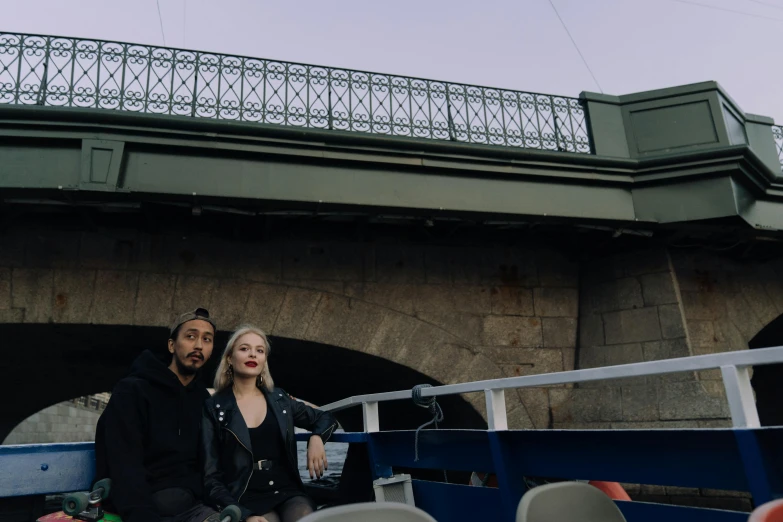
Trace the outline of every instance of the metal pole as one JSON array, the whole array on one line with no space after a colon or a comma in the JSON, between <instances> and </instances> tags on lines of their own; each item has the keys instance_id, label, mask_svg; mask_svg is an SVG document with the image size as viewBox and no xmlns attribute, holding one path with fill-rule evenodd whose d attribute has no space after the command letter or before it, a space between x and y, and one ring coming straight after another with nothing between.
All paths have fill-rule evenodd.
<instances>
[{"instance_id":1,"label":"metal pole","mask_svg":"<svg viewBox=\"0 0 783 522\"><path fill-rule=\"evenodd\" d=\"M41 106L45 106L46 96L46 92L48 85L48 69L50 56L48 42L47 44L46 55L46 59L44 63L44 70L42 80L41 88L39 94L39 98L35 105Z\"/></svg>"},{"instance_id":2,"label":"metal pole","mask_svg":"<svg viewBox=\"0 0 783 522\"><path fill-rule=\"evenodd\" d=\"M364 431L367 433L375 433L380 431L379 426L379 421L378 402L366 402L362 404L364 424Z\"/></svg>"},{"instance_id":3,"label":"metal pole","mask_svg":"<svg viewBox=\"0 0 783 522\"><path fill-rule=\"evenodd\" d=\"M195 118L196 112L197 87L198 74L199 66L199 55L200 54L196 53L195 58L194 83L192 106L191 116Z\"/></svg>"},{"instance_id":4,"label":"metal pole","mask_svg":"<svg viewBox=\"0 0 783 522\"><path fill-rule=\"evenodd\" d=\"M449 137L450 141L457 141L455 136L453 120L451 109L450 98L450 94L449 89L447 84L446 89L447 115L448 119Z\"/></svg>"},{"instance_id":5,"label":"metal pole","mask_svg":"<svg viewBox=\"0 0 783 522\"><path fill-rule=\"evenodd\" d=\"M730 365L720 367L722 375L727 398L734 427L753 428L761 427L749 375L748 366L738 367Z\"/></svg>"},{"instance_id":6,"label":"metal pole","mask_svg":"<svg viewBox=\"0 0 783 522\"><path fill-rule=\"evenodd\" d=\"M331 97L332 97L331 82L332 77L331 76L331 69L329 69L327 80L328 107L328 129L333 130L332 102Z\"/></svg>"},{"instance_id":7,"label":"metal pole","mask_svg":"<svg viewBox=\"0 0 783 522\"><path fill-rule=\"evenodd\" d=\"M504 390L500 389L485 390L486 407L488 424L488 429L492 431L503 431L508 430L507 416Z\"/></svg>"}]
</instances>

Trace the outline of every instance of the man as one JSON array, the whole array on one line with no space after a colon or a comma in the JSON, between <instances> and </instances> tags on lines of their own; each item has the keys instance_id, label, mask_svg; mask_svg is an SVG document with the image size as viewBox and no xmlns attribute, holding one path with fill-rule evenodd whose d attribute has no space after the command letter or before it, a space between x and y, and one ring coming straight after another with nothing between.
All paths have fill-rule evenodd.
<instances>
[{"instance_id":1,"label":"man","mask_svg":"<svg viewBox=\"0 0 783 522\"><path fill-rule=\"evenodd\" d=\"M218 514L201 503L202 487L202 471L199 461L199 437L203 403L209 394L197 374L212 354L216 326L207 309L199 308L178 317L171 328L168 343L169 360L160 359L149 350L142 353L133 364L129 376L119 381L105 410L99 420L96 432L96 479L111 478L110 506L126 522L201 522L219 520Z\"/></svg>"}]
</instances>

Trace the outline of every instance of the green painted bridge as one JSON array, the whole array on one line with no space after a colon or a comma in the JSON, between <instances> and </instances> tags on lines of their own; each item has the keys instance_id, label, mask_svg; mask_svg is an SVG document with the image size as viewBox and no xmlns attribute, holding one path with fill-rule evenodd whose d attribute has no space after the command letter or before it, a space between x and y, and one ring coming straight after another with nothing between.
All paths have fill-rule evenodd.
<instances>
[{"instance_id":1,"label":"green painted bridge","mask_svg":"<svg viewBox=\"0 0 783 522\"><path fill-rule=\"evenodd\" d=\"M150 198L192 206L194 214L214 206L240 213L287 212L382 212L442 219L466 215L481 219L589 221L634 228L680 223L736 223L754 233L783 231L783 174L780 160L783 131L768 117L746 114L715 81L622 96L582 92L579 99L212 53L63 37L0 33L0 185L6 201L63 203L96 202L126 207Z\"/></svg>"}]
</instances>

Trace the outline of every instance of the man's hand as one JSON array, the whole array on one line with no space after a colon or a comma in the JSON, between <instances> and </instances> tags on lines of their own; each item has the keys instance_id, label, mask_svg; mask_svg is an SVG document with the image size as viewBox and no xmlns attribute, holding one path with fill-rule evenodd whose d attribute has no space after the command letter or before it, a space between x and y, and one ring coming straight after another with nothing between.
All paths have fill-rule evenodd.
<instances>
[{"instance_id":1,"label":"man's hand","mask_svg":"<svg viewBox=\"0 0 783 522\"><path fill-rule=\"evenodd\" d=\"M328 469L328 464L323 441L319 435L312 435L309 440L307 451L307 465L311 479L316 478L321 478L325 470Z\"/></svg>"}]
</instances>

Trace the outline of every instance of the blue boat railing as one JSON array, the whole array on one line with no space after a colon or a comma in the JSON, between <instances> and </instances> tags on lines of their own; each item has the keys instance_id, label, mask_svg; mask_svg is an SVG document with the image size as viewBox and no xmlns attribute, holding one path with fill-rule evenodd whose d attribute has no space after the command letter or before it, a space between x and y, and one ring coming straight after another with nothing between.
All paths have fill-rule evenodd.
<instances>
[{"instance_id":1,"label":"blue boat railing","mask_svg":"<svg viewBox=\"0 0 783 522\"><path fill-rule=\"evenodd\" d=\"M394 467L488 472L497 475L498 488L483 488L414 480L413 487L416 504L442 522L462 520L486 520L513 521L516 508L527 487L525 477L539 476L578 480L597 480L640 484L750 492L756 506L783 496L783 428L761 428L750 381L750 369L754 366L783 363L783 347L767 348L570 371L437 386L418 390L423 398L468 393L484 392L485 396L488 430L431 430L421 432L418 442L420 461L414 458L414 431L381 432L378 406L381 402L412 399L412 389L352 397L320 407L333 412L361 405L374 478L390 476ZM624 430L509 430L505 405L505 390L702 371L720 368L733 425L732 429ZM741 512L637 502L617 502L629 522L666 519L670 521L746 521L748 514Z\"/></svg>"},{"instance_id":2,"label":"blue boat railing","mask_svg":"<svg viewBox=\"0 0 783 522\"><path fill-rule=\"evenodd\" d=\"M527 478L538 477L561 480L594 480L677 487L750 492L755 506L783 496L783 427L760 428L749 377L751 366L783 363L783 347L778 347L573 371L457 384L421 389L423 398L484 391L486 397L488 430L422 430L418 436L418 460L414 453L415 431L380 431L378 403L412 398L411 390L356 396L321 407L333 411L361 405L364 413L364 432L335 434L331 440L366 447L371 469L368 478L390 477L396 470L429 470L491 473L497 477L497 487L478 487L447 481L412 480L415 505L431 514L439 522L470 520L514 521L517 505L528 487ZM722 372L734 428L720 429L598 430L509 430L505 412L505 390L717 369ZM94 452L92 443L0 447L0 498L85 490L93 481ZM748 514L743 512L641 502L616 501L629 522L642 522L665 519L669 522L746 522ZM307 434L298 434L297 439L306 440Z\"/></svg>"}]
</instances>

